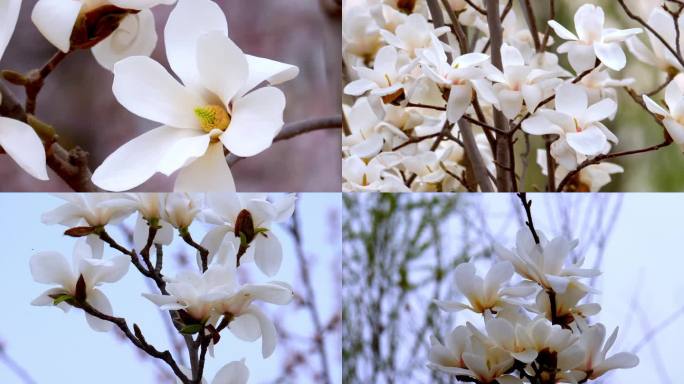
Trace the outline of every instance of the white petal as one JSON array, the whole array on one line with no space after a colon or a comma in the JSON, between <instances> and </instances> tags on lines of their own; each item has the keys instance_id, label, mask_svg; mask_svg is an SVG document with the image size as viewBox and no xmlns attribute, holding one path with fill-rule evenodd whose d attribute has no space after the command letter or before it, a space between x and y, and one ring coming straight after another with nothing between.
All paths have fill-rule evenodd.
<instances>
[{"instance_id":1,"label":"white petal","mask_svg":"<svg viewBox=\"0 0 684 384\"><path fill-rule=\"evenodd\" d=\"M573 43L568 46L568 59L572 67L576 73L580 73L589 69L593 67L596 59L596 55L594 46L576 43Z\"/></svg>"},{"instance_id":2,"label":"white petal","mask_svg":"<svg viewBox=\"0 0 684 384\"><path fill-rule=\"evenodd\" d=\"M523 102L523 97L519 91L503 90L499 92L499 99L502 113L509 119L512 119L519 114L522 108Z\"/></svg>"},{"instance_id":3,"label":"white petal","mask_svg":"<svg viewBox=\"0 0 684 384\"><path fill-rule=\"evenodd\" d=\"M280 282L270 282L272 283L260 284L247 284L239 291L238 295L245 294L243 295L248 295L254 300L258 300L273 304L282 305L286 305L290 303L294 297L294 293L292 289L288 284Z\"/></svg>"},{"instance_id":4,"label":"white petal","mask_svg":"<svg viewBox=\"0 0 684 384\"><path fill-rule=\"evenodd\" d=\"M547 119L543 117L539 116L533 116L526 119L522 123L522 127L523 131L533 135L556 134L563 134L563 129L552 123Z\"/></svg>"},{"instance_id":5,"label":"white petal","mask_svg":"<svg viewBox=\"0 0 684 384\"><path fill-rule=\"evenodd\" d=\"M259 234L254 241L255 253L255 262L261 271L270 277L274 276L280 269L282 261L282 247L279 241L273 232L269 231L266 236Z\"/></svg>"},{"instance_id":6,"label":"white petal","mask_svg":"<svg viewBox=\"0 0 684 384\"><path fill-rule=\"evenodd\" d=\"M92 179L95 184L103 189L113 191L122 191L131 189L143 183L162 168L162 160L168 155L173 156L177 154L168 152L175 148L177 143L182 142L189 138L197 137L201 133L193 130L179 129L163 126L152 130L130 141L111 154L95 171Z\"/></svg>"},{"instance_id":7,"label":"white petal","mask_svg":"<svg viewBox=\"0 0 684 384\"><path fill-rule=\"evenodd\" d=\"M255 315L248 313L244 313L234 318L230 323L229 328L236 337L242 340L251 342L257 340L261 335L261 331L258 320Z\"/></svg>"},{"instance_id":8,"label":"white petal","mask_svg":"<svg viewBox=\"0 0 684 384\"><path fill-rule=\"evenodd\" d=\"M276 346L277 340L277 335L275 327L273 323L261 310L254 306L251 306L248 310L248 312L254 315L257 319L261 330L262 346L262 354L263 358L268 358L274 351Z\"/></svg>"},{"instance_id":9,"label":"white petal","mask_svg":"<svg viewBox=\"0 0 684 384\"><path fill-rule=\"evenodd\" d=\"M125 276L129 269L131 263L129 257L125 255L117 255L107 260L108 264L106 267L102 268L102 273L98 277L98 282L107 282L112 283L116 282L120 280Z\"/></svg>"},{"instance_id":10,"label":"white petal","mask_svg":"<svg viewBox=\"0 0 684 384\"><path fill-rule=\"evenodd\" d=\"M272 85L277 85L293 79L299 75L299 68L296 66L260 57L250 55L246 55L249 69L249 76L239 94L245 94L261 83L265 81Z\"/></svg>"},{"instance_id":11,"label":"white petal","mask_svg":"<svg viewBox=\"0 0 684 384\"><path fill-rule=\"evenodd\" d=\"M242 362L234 361L227 364L218 371L216 375L212 381L212 384L245 384L248 382L249 374L249 370L247 366Z\"/></svg>"},{"instance_id":12,"label":"white petal","mask_svg":"<svg viewBox=\"0 0 684 384\"><path fill-rule=\"evenodd\" d=\"M617 369L624 369L636 367L639 363L639 358L635 355L631 353L626 352L622 352L612 356L604 361L595 368L591 378L595 378L610 370Z\"/></svg>"},{"instance_id":13,"label":"white petal","mask_svg":"<svg viewBox=\"0 0 684 384\"><path fill-rule=\"evenodd\" d=\"M135 9L137 10L150 8L161 4L170 5L176 2L176 0L108 0L108 2L121 8L130 9Z\"/></svg>"},{"instance_id":14,"label":"white petal","mask_svg":"<svg viewBox=\"0 0 684 384\"><path fill-rule=\"evenodd\" d=\"M684 126L673 119L668 118L663 121L667 131L676 143L680 144L684 143Z\"/></svg>"},{"instance_id":15,"label":"white petal","mask_svg":"<svg viewBox=\"0 0 684 384\"><path fill-rule=\"evenodd\" d=\"M524 66L525 64L524 60L522 55L518 49L505 43L501 47L502 62L504 67L511 66Z\"/></svg>"},{"instance_id":16,"label":"white petal","mask_svg":"<svg viewBox=\"0 0 684 384\"><path fill-rule=\"evenodd\" d=\"M606 146L607 142L606 136L602 133L600 129L593 127L591 127L580 132L571 132L566 134L566 139L569 146L579 153L588 156L592 156L600 154Z\"/></svg>"},{"instance_id":17,"label":"white petal","mask_svg":"<svg viewBox=\"0 0 684 384\"><path fill-rule=\"evenodd\" d=\"M112 70L115 63L125 58L132 56L150 56L156 46L158 38L156 32L154 16L150 10L144 9L138 13L129 15L121 22L119 26L112 34L92 48L91 50L95 58L100 65L107 69Z\"/></svg>"},{"instance_id":18,"label":"white petal","mask_svg":"<svg viewBox=\"0 0 684 384\"><path fill-rule=\"evenodd\" d=\"M595 53L601 62L609 68L615 70L621 70L625 67L626 63L626 57L622 49L618 43L594 43L594 49Z\"/></svg>"},{"instance_id":19,"label":"white petal","mask_svg":"<svg viewBox=\"0 0 684 384\"><path fill-rule=\"evenodd\" d=\"M97 289L94 289L89 292L87 300L90 305L105 315L112 315L112 307L107 297ZM94 330L100 332L107 332L113 328L113 323L97 318L86 313L86 319L90 327Z\"/></svg>"},{"instance_id":20,"label":"white petal","mask_svg":"<svg viewBox=\"0 0 684 384\"><path fill-rule=\"evenodd\" d=\"M25 171L32 176L40 180L48 180L45 149L40 139L31 126L17 120L0 117L0 145L9 156Z\"/></svg>"},{"instance_id":21,"label":"white petal","mask_svg":"<svg viewBox=\"0 0 684 384\"><path fill-rule=\"evenodd\" d=\"M588 42L596 41L601 39L605 20L605 16L602 8L591 4L585 4L579 8L575 14L574 19L575 25L579 39Z\"/></svg>"},{"instance_id":22,"label":"white petal","mask_svg":"<svg viewBox=\"0 0 684 384\"><path fill-rule=\"evenodd\" d=\"M0 4L0 59L1 59L15 29L21 7L21 0L3 0Z\"/></svg>"},{"instance_id":23,"label":"white petal","mask_svg":"<svg viewBox=\"0 0 684 384\"><path fill-rule=\"evenodd\" d=\"M653 64L656 62L656 58L654 55L639 38L635 37L630 37L626 42L627 46L630 51L636 58L644 63L649 64Z\"/></svg>"},{"instance_id":24,"label":"white petal","mask_svg":"<svg viewBox=\"0 0 684 384\"><path fill-rule=\"evenodd\" d=\"M43 36L52 44L65 53L70 50L70 39L73 28L83 4L78 0L39 0L36 4L32 12L31 19Z\"/></svg>"},{"instance_id":25,"label":"white petal","mask_svg":"<svg viewBox=\"0 0 684 384\"><path fill-rule=\"evenodd\" d=\"M221 32L214 31L200 36L197 46L197 65L201 82L204 87L220 97L224 105L228 105L240 88L244 86L248 75L248 63L242 50L227 36Z\"/></svg>"},{"instance_id":26,"label":"white petal","mask_svg":"<svg viewBox=\"0 0 684 384\"><path fill-rule=\"evenodd\" d=\"M532 112L535 111L537 107L543 98L543 91L541 87L537 85L523 85L522 90L521 88L522 95L528 110Z\"/></svg>"},{"instance_id":27,"label":"white petal","mask_svg":"<svg viewBox=\"0 0 684 384\"><path fill-rule=\"evenodd\" d=\"M35 254L31 257L29 262L30 266L30 270L33 278L36 282L46 284L57 284L66 288L71 286L75 282L76 278L73 273L70 264L62 254L55 252L41 252Z\"/></svg>"},{"instance_id":28,"label":"white petal","mask_svg":"<svg viewBox=\"0 0 684 384\"><path fill-rule=\"evenodd\" d=\"M447 115L450 122L455 123L462 117L471 102L472 90L469 85L458 85L453 87L452 85L447 106Z\"/></svg>"},{"instance_id":29,"label":"white petal","mask_svg":"<svg viewBox=\"0 0 684 384\"><path fill-rule=\"evenodd\" d=\"M588 104L588 97L586 91L582 86L567 83L562 85L558 88L555 100L556 106L556 110L576 118L581 117L586 112Z\"/></svg>"},{"instance_id":30,"label":"white petal","mask_svg":"<svg viewBox=\"0 0 684 384\"><path fill-rule=\"evenodd\" d=\"M221 135L220 139L229 151L237 156L246 157L253 156L265 150L271 146L274 138L283 126L283 114L286 100L282 91L272 87L265 87L256 90L234 101L232 112L232 120L227 130Z\"/></svg>"},{"instance_id":31,"label":"white petal","mask_svg":"<svg viewBox=\"0 0 684 384\"><path fill-rule=\"evenodd\" d=\"M466 68L481 64L485 62L489 59L488 55L481 53L469 53L459 56L453 61L458 64L458 68Z\"/></svg>"},{"instance_id":32,"label":"white petal","mask_svg":"<svg viewBox=\"0 0 684 384\"><path fill-rule=\"evenodd\" d=\"M179 303L177 298L173 296L156 294L142 293L142 296L146 298L156 305L160 307L161 310L178 310L186 308L187 306Z\"/></svg>"},{"instance_id":33,"label":"white petal","mask_svg":"<svg viewBox=\"0 0 684 384\"><path fill-rule=\"evenodd\" d=\"M200 129L199 121L194 112L195 108L203 106L204 102L195 94L179 83L158 63L148 57L134 56L118 62L114 67L114 73L113 92L118 102L130 111L141 117L177 128L187 128Z\"/></svg>"},{"instance_id":34,"label":"white petal","mask_svg":"<svg viewBox=\"0 0 684 384\"><path fill-rule=\"evenodd\" d=\"M273 219L274 222L282 222L289 219L293 214L295 209L297 197L294 193L286 196L278 200L273 203L276 213L276 215Z\"/></svg>"},{"instance_id":35,"label":"white petal","mask_svg":"<svg viewBox=\"0 0 684 384\"><path fill-rule=\"evenodd\" d=\"M665 93L665 101L667 105L671 112L680 102L684 97L684 93L682 89L677 81L672 81L667 85Z\"/></svg>"},{"instance_id":36,"label":"white petal","mask_svg":"<svg viewBox=\"0 0 684 384\"><path fill-rule=\"evenodd\" d=\"M470 306L461 303L448 301L436 300L435 299L435 304L439 306L438 307L444 311L449 312L458 312L466 309L470 309Z\"/></svg>"},{"instance_id":37,"label":"white petal","mask_svg":"<svg viewBox=\"0 0 684 384\"><path fill-rule=\"evenodd\" d=\"M577 36L570 31L559 23L554 20L549 20L548 25L555 31L557 35L563 39L568 40L578 40Z\"/></svg>"},{"instance_id":38,"label":"white petal","mask_svg":"<svg viewBox=\"0 0 684 384\"><path fill-rule=\"evenodd\" d=\"M662 116L664 117L669 115L669 112L667 111L648 96L644 94L643 96L643 100L648 110L653 113L657 115Z\"/></svg>"},{"instance_id":39,"label":"white petal","mask_svg":"<svg viewBox=\"0 0 684 384\"><path fill-rule=\"evenodd\" d=\"M618 29L608 29L604 30L603 37L603 42L607 43L616 42L621 42L627 40L627 39L643 32L642 28L632 28L630 29L626 29L622 30Z\"/></svg>"},{"instance_id":40,"label":"white petal","mask_svg":"<svg viewBox=\"0 0 684 384\"><path fill-rule=\"evenodd\" d=\"M585 114L582 119L584 123L589 123L598 122L607 118L615 114L617 107L616 102L611 99L604 99L592 105L587 109Z\"/></svg>"},{"instance_id":41,"label":"white petal","mask_svg":"<svg viewBox=\"0 0 684 384\"><path fill-rule=\"evenodd\" d=\"M210 144L206 153L181 169L175 182L174 188L174 192L235 192L236 189L232 174L225 158L223 145L219 143Z\"/></svg>"}]
</instances>

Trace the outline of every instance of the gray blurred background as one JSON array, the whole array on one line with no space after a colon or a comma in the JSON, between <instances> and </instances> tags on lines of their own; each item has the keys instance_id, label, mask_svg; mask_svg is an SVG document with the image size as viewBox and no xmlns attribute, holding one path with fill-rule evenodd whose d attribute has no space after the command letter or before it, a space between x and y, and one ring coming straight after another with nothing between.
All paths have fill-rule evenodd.
<instances>
[{"instance_id":1,"label":"gray blurred background","mask_svg":"<svg viewBox=\"0 0 684 384\"><path fill-rule=\"evenodd\" d=\"M334 0L216 0L227 14L230 36L245 52L297 65L300 69L299 77L281 86L287 97L285 122L339 114L340 55L341 49L339 3ZM118 104L111 91L113 75L97 64L89 51L80 51L70 55L49 78L38 100L37 117L57 127L63 145L78 145L91 153L91 169L96 168L107 156L124 143L154 127L155 123L137 117ZM239 191L340 191L340 133L334 129L309 134L278 143L260 155L240 162L231 168ZM0 65L0 69L12 69L23 73L43 65L56 50L41 35L29 19L36 0L24 0L17 28ZM49 182L39 182L26 174L4 154L0 159L0 191L62 191L69 188L51 171ZM159 39L153 58L168 67L163 44L163 29L172 6L159 6L154 8ZM172 188L173 178L157 175L140 187L139 191L166 191ZM24 100L23 88L11 86L12 91L20 100Z\"/></svg>"}]
</instances>

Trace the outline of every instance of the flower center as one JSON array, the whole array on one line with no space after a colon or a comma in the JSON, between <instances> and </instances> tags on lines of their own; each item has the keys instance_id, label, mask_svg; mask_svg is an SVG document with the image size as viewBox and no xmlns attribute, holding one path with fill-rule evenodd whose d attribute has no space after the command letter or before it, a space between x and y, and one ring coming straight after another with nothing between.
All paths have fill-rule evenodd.
<instances>
[{"instance_id":1,"label":"flower center","mask_svg":"<svg viewBox=\"0 0 684 384\"><path fill-rule=\"evenodd\" d=\"M206 106L194 108L194 112L200 123L201 128L208 133L215 129L225 131L231 123L231 116L223 106L217 105L206 105Z\"/></svg>"}]
</instances>

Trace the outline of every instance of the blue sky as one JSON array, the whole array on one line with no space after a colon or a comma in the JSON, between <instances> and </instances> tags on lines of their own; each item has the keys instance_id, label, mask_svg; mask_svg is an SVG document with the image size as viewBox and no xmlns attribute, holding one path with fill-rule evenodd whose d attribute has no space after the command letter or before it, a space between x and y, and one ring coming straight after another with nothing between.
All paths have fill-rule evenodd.
<instances>
[{"instance_id":1,"label":"blue sky","mask_svg":"<svg viewBox=\"0 0 684 384\"><path fill-rule=\"evenodd\" d=\"M63 236L64 227L43 225L40 221L41 214L59 205L62 201L52 196L41 194L5 194L0 196L0 231L3 241L3 248L0 255L4 267L0 269L0 287L4 297L2 314L0 318L0 339L6 346L7 352L30 372L38 384L69 383L90 383L93 379L102 384L129 382L134 383L156 383L157 367L148 360L141 359L137 349L127 342L122 342L112 333L95 333L87 326L82 312L74 309L66 315L56 308L30 306L29 302L49 287L32 281L27 261L34 252L45 250L58 251L70 257L74 241ZM339 217L340 199L337 194L300 194L299 214L306 252L316 261L310 266L317 294L317 304L324 319L329 318L337 308L336 298L340 296L336 275L340 268L340 236L331 236L331 217ZM168 341L161 319L164 314L139 294L148 290L141 276L132 267L125 278L118 283L102 286L113 305L115 314L129 319L129 327L134 322L139 324L148 341L160 348L168 348ZM208 360L206 377L211 379L216 371L229 361L245 358L251 372L250 382L262 382L276 378L287 352L280 345L268 360L261 359L261 342L245 343L225 331L215 352L217 358ZM292 282L296 292L302 288L298 283L298 271L291 238L282 227L274 228L283 245L284 251L283 269L272 279ZM269 312L286 323L289 330L295 327L302 334L307 335L312 331L308 314L291 306L261 305ZM335 382L339 382L340 370L339 336L335 335L329 344L329 351ZM20 382L5 365L0 363L0 383L7 384ZM251 281L268 281L252 264L245 275ZM202 225L193 224L196 239L202 236ZM170 249L188 249L177 239ZM172 273L177 266L165 263ZM175 252L166 251L167 258ZM105 256L114 254L108 250Z\"/></svg>"}]
</instances>

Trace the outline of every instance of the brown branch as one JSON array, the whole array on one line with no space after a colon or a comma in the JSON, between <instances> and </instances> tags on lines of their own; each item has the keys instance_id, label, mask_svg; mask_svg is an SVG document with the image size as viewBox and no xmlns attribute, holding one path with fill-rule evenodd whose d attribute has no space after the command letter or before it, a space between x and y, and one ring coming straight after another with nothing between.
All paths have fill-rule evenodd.
<instances>
[{"instance_id":1,"label":"brown branch","mask_svg":"<svg viewBox=\"0 0 684 384\"><path fill-rule=\"evenodd\" d=\"M292 123L285 124L280 133L275 137L274 142L277 142L291 139L300 135L320 130L335 129L341 129L343 123L341 115L332 116L319 118L313 118ZM228 165L233 165L244 158L231 154L227 158Z\"/></svg>"},{"instance_id":2,"label":"brown branch","mask_svg":"<svg viewBox=\"0 0 684 384\"><path fill-rule=\"evenodd\" d=\"M540 239L538 234L535 228L532 216L531 209L532 201L527 199L527 196L525 192L520 192L522 193L517 193L517 195L521 201L527 217L527 221L525 223L528 227L533 237L536 244L540 244Z\"/></svg>"},{"instance_id":3,"label":"brown branch","mask_svg":"<svg viewBox=\"0 0 684 384\"><path fill-rule=\"evenodd\" d=\"M538 29L536 24L536 20L533 7L530 0L520 0L520 5L524 13L525 19L528 25L533 41L536 52L542 52L541 43L539 39L539 34Z\"/></svg>"},{"instance_id":4,"label":"brown branch","mask_svg":"<svg viewBox=\"0 0 684 384\"><path fill-rule=\"evenodd\" d=\"M463 137L463 142L466 155L472 167L476 181L483 193L484 192L494 192L494 189L489 180L486 165L485 165L478 147L470 125L465 119L461 119L458 123L461 134Z\"/></svg>"},{"instance_id":5,"label":"brown branch","mask_svg":"<svg viewBox=\"0 0 684 384\"><path fill-rule=\"evenodd\" d=\"M547 24L546 26L544 35L541 43L541 47L542 51L546 50L550 36L551 31L551 27ZM549 20L551 20L555 19L555 2L554 0L550 0L549 3L550 13Z\"/></svg>"},{"instance_id":6,"label":"brown branch","mask_svg":"<svg viewBox=\"0 0 684 384\"><path fill-rule=\"evenodd\" d=\"M192 237L187 228L180 230L181 237L187 244L196 249L199 253L202 265L202 272L205 272L208 268L208 259L209 251L194 241Z\"/></svg>"}]
</instances>

